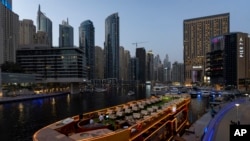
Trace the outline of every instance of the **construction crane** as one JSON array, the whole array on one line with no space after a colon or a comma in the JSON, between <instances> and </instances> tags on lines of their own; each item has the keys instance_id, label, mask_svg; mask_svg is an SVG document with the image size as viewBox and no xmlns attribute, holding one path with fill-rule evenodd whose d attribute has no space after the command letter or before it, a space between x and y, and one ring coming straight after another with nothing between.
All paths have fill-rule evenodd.
<instances>
[{"instance_id":1,"label":"construction crane","mask_svg":"<svg viewBox=\"0 0 250 141\"><path fill-rule=\"evenodd\" d=\"M136 42L131 44L136 45L136 49L138 46L138 44L144 43L148 42L146 41L142 42Z\"/></svg>"}]
</instances>

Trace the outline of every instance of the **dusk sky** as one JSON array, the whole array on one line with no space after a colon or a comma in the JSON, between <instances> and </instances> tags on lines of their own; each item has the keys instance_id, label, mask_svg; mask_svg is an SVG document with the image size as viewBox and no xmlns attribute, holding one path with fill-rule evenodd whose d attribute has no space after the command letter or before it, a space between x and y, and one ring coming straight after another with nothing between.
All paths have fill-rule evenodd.
<instances>
[{"instance_id":1,"label":"dusk sky","mask_svg":"<svg viewBox=\"0 0 250 141\"><path fill-rule=\"evenodd\" d=\"M137 42L145 42L137 45L140 47L144 47L147 51L152 50L155 55L159 54L162 61L167 53L172 64L174 61L183 62L183 20L200 17L225 13L230 13L230 31L233 32L239 31L241 32L250 33L250 0L244 0L237 1L233 0L185 0L12 0L13 11L19 15L19 20L28 19L33 20L35 26L39 3L41 6L41 11L45 13L48 18L53 22L53 46L58 46L59 30L59 24L61 24L63 20L69 19L69 23L74 29L74 45L79 46L78 36L79 32L78 30L80 23L86 20L90 20L93 22L95 29L95 45L100 46L103 48L105 27L105 19L112 14L118 12L120 19L120 46L123 46L125 49L130 51L132 58L135 54L136 45L131 44Z\"/></svg>"}]
</instances>

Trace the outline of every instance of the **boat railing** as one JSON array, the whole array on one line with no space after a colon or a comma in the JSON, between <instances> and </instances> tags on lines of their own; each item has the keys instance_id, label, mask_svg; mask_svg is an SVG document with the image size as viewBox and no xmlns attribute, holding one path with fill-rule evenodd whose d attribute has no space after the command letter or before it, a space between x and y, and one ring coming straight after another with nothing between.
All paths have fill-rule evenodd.
<instances>
[{"instance_id":1,"label":"boat railing","mask_svg":"<svg viewBox=\"0 0 250 141\"><path fill-rule=\"evenodd\" d=\"M135 139L143 133L147 131L151 128L152 128L161 121L166 120L170 117L177 113L179 113L177 112L189 103L188 99L182 99L182 101L180 101L177 103L172 103L164 110L159 111L161 112L154 113L146 118L139 121L134 125L130 127L131 135L129 136L133 139L131 140ZM173 111L172 107L175 106L176 106L176 111Z\"/></svg>"}]
</instances>

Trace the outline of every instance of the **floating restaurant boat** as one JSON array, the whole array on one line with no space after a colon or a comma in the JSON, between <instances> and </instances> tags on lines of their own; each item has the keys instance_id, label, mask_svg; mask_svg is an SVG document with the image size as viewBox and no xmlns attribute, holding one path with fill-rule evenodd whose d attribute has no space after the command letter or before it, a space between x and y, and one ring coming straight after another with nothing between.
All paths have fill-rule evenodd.
<instances>
[{"instance_id":1,"label":"floating restaurant boat","mask_svg":"<svg viewBox=\"0 0 250 141\"><path fill-rule=\"evenodd\" d=\"M188 123L188 113L190 101L190 95L181 94L183 95L169 95L153 96L149 98L141 100L133 101L123 104L99 110L66 118L62 120L49 125L37 131L33 136L33 141L54 141L58 140L69 141L136 141L163 140L172 140L179 132L184 131Z\"/></svg>"}]
</instances>

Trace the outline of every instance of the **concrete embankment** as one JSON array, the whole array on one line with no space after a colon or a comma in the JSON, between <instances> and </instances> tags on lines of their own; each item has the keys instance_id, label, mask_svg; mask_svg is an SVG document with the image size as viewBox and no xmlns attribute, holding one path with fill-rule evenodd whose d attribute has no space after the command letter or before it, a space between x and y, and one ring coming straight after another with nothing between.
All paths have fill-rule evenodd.
<instances>
[{"instance_id":1,"label":"concrete embankment","mask_svg":"<svg viewBox=\"0 0 250 141\"><path fill-rule=\"evenodd\" d=\"M4 103L13 102L28 100L42 98L51 97L63 95L70 94L69 92L59 92L57 93L41 94L27 95L23 96L9 97L0 97L0 104Z\"/></svg>"}]
</instances>

